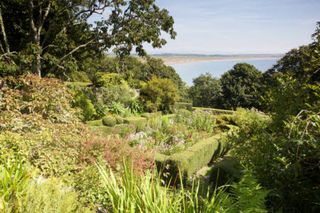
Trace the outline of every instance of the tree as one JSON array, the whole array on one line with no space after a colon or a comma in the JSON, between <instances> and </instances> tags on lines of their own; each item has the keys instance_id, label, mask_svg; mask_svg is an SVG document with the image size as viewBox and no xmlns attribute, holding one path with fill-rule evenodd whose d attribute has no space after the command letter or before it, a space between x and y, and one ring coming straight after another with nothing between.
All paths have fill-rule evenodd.
<instances>
[{"instance_id":1,"label":"tree","mask_svg":"<svg viewBox=\"0 0 320 213\"><path fill-rule=\"evenodd\" d=\"M193 80L193 86L190 87L189 91L189 95L192 101L194 106L203 107L220 107L220 99L222 90L220 81L212 76L211 74L207 73L201 75Z\"/></svg>"},{"instance_id":2,"label":"tree","mask_svg":"<svg viewBox=\"0 0 320 213\"><path fill-rule=\"evenodd\" d=\"M0 50L2 55L12 52L16 53L19 57L13 61L20 64L24 61L32 63L31 71L39 75L43 75L42 67L58 69L65 73L68 66L74 69L78 67L80 62L87 57L98 56L105 51L113 49L120 56L128 55L134 49L140 56L145 54L143 46L144 42L150 43L154 48L160 48L167 42L161 36L162 31L170 34L171 38L175 38L176 33L173 28L173 19L165 9L161 9L155 4L155 0L146 0L142 1L128 0L3 0L0 4L0 36L1 40ZM103 19L98 19L93 25L88 21L94 15Z\"/></svg>"},{"instance_id":3,"label":"tree","mask_svg":"<svg viewBox=\"0 0 320 213\"><path fill-rule=\"evenodd\" d=\"M245 63L238 63L229 71L222 75L221 79L222 91L222 102L225 108L235 108L239 107L252 108L250 107L260 108L260 103L259 99L261 94L261 81L262 73L258 70L252 65Z\"/></svg>"},{"instance_id":4,"label":"tree","mask_svg":"<svg viewBox=\"0 0 320 213\"><path fill-rule=\"evenodd\" d=\"M162 111L167 113L172 111L172 107L178 99L179 98L178 94L178 90L175 84L169 79L162 79L157 77L153 77L150 81L148 81L146 85L141 89L140 93L140 97L142 102L148 111L153 112L158 111Z\"/></svg>"},{"instance_id":5,"label":"tree","mask_svg":"<svg viewBox=\"0 0 320 213\"><path fill-rule=\"evenodd\" d=\"M319 21L315 32L312 36L315 41L310 44L294 49L285 54L272 69L268 70L263 76L265 95L264 93L265 105L265 109L273 113L275 120L281 123L286 120L291 116L297 115L302 109L315 110L315 111L319 110L320 86L320 23Z\"/></svg>"}]
</instances>

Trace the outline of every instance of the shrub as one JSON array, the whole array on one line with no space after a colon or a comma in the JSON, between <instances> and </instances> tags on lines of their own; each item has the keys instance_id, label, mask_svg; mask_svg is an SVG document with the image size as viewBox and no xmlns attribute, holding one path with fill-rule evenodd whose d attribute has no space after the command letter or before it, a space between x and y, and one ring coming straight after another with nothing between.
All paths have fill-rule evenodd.
<instances>
[{"instance_id":1,"label":"shrub","mask_svg":"<svg viewBox=\"0 0 320 213\"><path fill-rule=\"evenodd\" d=\"M102 120L103 125L111 127L115 126L117 123L117 121L115 117L113 116L108 115L110 116L105 116Z\"/></svg>"},{"instance_id":2,"label":"shrub","mask_svg":"<svg viewBox=\"0 0 320 213\"><path fill-rule=\"evenodd\" d=\"M90 80L86 72L74 71L72 73L71 71L69 78L70 76L70 81L77 82L90 82Z\"/></svg>"},{"instance_id":3,"label":"shrub","mask_svg":"<svg viewBox=\"0 0 320 213\"><path fill-rule=\"evenodd\" d=\"M3 79L4 85L0 92L1 99L0 108L0 121L2 129L20 131L25 131L33 129L42 129L45 123L49 125L53 123L72 123L78 121L75 111L71 106L72 96L68 91L64 84L57 80L46 78L42 78L32 75L27 75L16 78L7 77Z\"/></svg>"},{"instance_id":4,"label":"shrub","mask_svg":"<svg viewBox=\"0 0 320 213\"><path fill-rule=\"evenodd\" d=\"M115 115L116 122L117 124L121 124L124 123L124 119L120 116L119 115Z\"/></svg>"},{"instance_id":5,"label":"shrub","mask_svg":"<svg viewBox=\"0 0 320 213\"><path fill-rule=\"evenodd\" d=\"M198 181L193 182L191 187L187 188L182 181L179 189L172 189L167 185L163 186L161 179L154 173L149 172L143 176L135 176L132 171L132 167L125 165L123 175L118 178L112 170L103 168L105 166L97 165L101 178L102 188L104 192L101 197L109 199L109 205L105 205L106 211L117 212L126 212L129 208L133 212L137 211L142 212L153 212L158 213L167 212L171 213L180 212L186 213L191 212L265 212L264 201L266 193L259 185L251 174L247 173L239 183L232 184L232 193L228 194L224 188L215 189L213 193L202 194L200 190L200 185Z\"/></svg>"},{"instance_id":6,"label":"shrub","mask_svg":"<svg viewBox=\"0 0 320 213\"><path fill-rule=\"evenodd\" d=\"M82 144L82 148L81 157L82 161L87 162L93 163L97 161L97 159L104 159L113 170L118 171L121 169L121 163L124 159L130 162L135 166L133 169L136 174L142 174L147 170L153 168L153 161L151 157L151 153L148 153L138 149L130 147L127 141L123 140L118 137L109 137L108 139L99 137L91 137L86 141Z\"/></svg>"},{"instance_id":7,"label":"shrub","mask_svg":"<svg viewBox=\"0 0 320 213\"><path fill-rule=\"evenodd\" d=\"M0 167L0 212L18 212L21 207L21 201L27 188L27 185L30 177L29 173L21 161L8 161L3 164L1 162Z\"/></svg>"},{"instance_id":8,"label":"shrub","mask_svg":"<svg viewBox=\"0 0 320 213\"><path fill-rule=\"evenodd\" d=\"M198 142L194 145L188 148L184 151L167 156L160 154L156 154L156 163L158 170L163 172L169 175L169 179L177 180L180 171L183 175L190 176L203 167L210 163L213 159L218 157L225 152L226 145L225 141L219 140L220 136L221 135L217 135L210 138L205 139Z\"/></svg>"},{"instance_id":9,"label":"shrub","mask_svg":"<svg viewBox=\"0 0 320 213\"><path fill-rule=\"evenodd\" d=\"M131 113L129 109L125 107L122 103L117 102L113 102L108 108L108 110L110 113L126 117L127 115L128 117Z\"/></svg>"},{"instance_id":10,"label":"shrub","mask_svg":"<svg viewBox=\"0 0 320 213\"><path fill-rule=\"evenodd\" d=\"M286 212L305 212L310 211L317 212L320 206L316 204L319 200L319 185L318 183L320 171L318 162L320 158L319 151L319 128L320 124L319 113L304 111L297 116L286 121L284 129L280 128L275 131L273 124L265 125L247 124L241 127L239 134L230 139L233 144L233 155L240 159L243 164L252 169L254 173L263 186L273 191L269 196L268 202L271 210L275 211L281 208Z\"/></svg>"},{"instance_id":11,"label":"shrub","mask_svg":"<svg viewBox=\"0 0 320 213\"><path fill-rule=\"evenodd\" d=\"M112 85L108 87L94 88L94 97L98 103L99 102L100 102L109 107L112 107L113 104L116 103L122 104L124 107L128 107L133 100L137 97L137 92L131 88L124 82L123 84L117 85Z\"/></svg>"},{"instance_id":12,"label":"shrub","mask_svg":"<svg viewBox=\"0 0 320 213\"><path fill-rule=\"evenodd\" d=\"M187 110L192 111L192 103L182 102L176 102L174 106L174 110L177 111L181 109L183 109Z\"/></svg>"},{"instance_id":13,"label":"shrub","mask_svg":"<svg viewBox=\"0 0 320 213\"><path fill-rule=\"evenodd\" d=\"M146 108L147 111L152 112L159 111L163 111L167 113L172 111L172 107L178 99L178 91L176 86L171 80L154 77L147 84L147 85L142 88L140 92L140 97L142 102Z\"/></svg>"},{"instance_id":14,"label":"shrub","mask_svg":"<svg viewBox=\"0 0 320 213\"><path fill-rule=\"evenodd\" d=\"M96 112L95 108L90 99L88 99L80 90L76 95L75 97L74 104L77 107L81 108L82 112L82 120L85 121L91 120L96 117Z\"/></svg>"},{"instance_id":15,"label":"shrub","mask_svg":"<svg viewBox=\"0 0 320 213\"><path fill-rule=\"evenodd\" d=\"M55 178L45 179L39 176L37 181L30 181L26 194L24 198L24 204L20 211L28 213L36 212L51 213L60 213L83 212L93 212L81 205L78 200L78 195L73 189L62 184L61 181Z\"/></svg>"},{"instance_id":16,"label":"shrub","mask_svg":"<svg viewBox=\"0 0 320 213\"><path fill-rule=\"evenodd\" d=\"M98 72L93 76L92 81L93 85L97 87L108 87L116 85L121 85L124 81L123 77L119 74L115 73L108 73Z\"/></svg>"}]
</instances>

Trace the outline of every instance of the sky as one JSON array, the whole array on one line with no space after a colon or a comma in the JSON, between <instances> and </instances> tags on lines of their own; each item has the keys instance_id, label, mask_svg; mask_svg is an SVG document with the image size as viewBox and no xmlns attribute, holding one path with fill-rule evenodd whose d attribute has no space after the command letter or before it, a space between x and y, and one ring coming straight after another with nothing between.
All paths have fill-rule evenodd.
<instances>
[{"instance_id":1,"label":"sky","mask_svg":"<svg viewBox=\"0 0 320 213\"><path fill-rule=\"evenodd\" d=\"M311 35L314 31L316 26L316 22L320 20L320 0L155 0L160 7L168 9L175 21L175 28L177 35L176 40L170 40L168 36L164 35L168 42L167 45L160 49L154 49L146 44L147 51L152 54L159 53L182 53L205 54L242 54L285 53L291 49L312 42Z\"/></svg>"}]
</instances>

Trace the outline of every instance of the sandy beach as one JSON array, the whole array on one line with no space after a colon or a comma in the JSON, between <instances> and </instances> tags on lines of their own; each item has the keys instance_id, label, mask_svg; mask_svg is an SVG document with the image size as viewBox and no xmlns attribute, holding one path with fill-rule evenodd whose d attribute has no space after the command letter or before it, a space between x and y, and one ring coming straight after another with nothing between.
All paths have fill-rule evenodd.
<instances>
[{"instance_id":1,"label":"sandy beach","mask_svg":"<svg viewBox=\"0 0 320 213\"><path fill-rule=\"evenodd\" d=\"M218 61L231 61L240 60L238 61L247 60L256 60L273 59L277 59L281 57L281 55L277 55L263 56L259 55L255 56L256 55L250 56L177 56L171 55L173 56L154 56L154 57L162 59L166 65L184 64L189 63L201 62Z\"/></svg>"}]
</instances>

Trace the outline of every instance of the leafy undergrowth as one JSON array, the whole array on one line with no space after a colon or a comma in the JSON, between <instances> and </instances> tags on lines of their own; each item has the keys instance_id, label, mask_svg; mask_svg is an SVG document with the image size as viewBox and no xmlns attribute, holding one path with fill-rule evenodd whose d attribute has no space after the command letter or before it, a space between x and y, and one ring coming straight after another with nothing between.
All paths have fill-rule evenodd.
<instances>
[{"instance_id":1,"label":"leafy undergrowth","mask_svg":"<svg viewBox=\"0 0 320 213\"><path fill-rule=\"evenodd\" d=\"M180 188L174 189L164 186L160 178L154 173L146 173L144 177L134 176L130 166L124 166L123 175L120 177L116 176L111 169L107 169L100 165L97 166L101 177L101 181L105 194L109 198L107 209L113 212L199 212L266 212L264 202L267 191L263 190L256 181L252 174L246 173L238 184L236 183L229 186L231 193L227 193L225 187L215 189L212 193L199 190L200 186L198 182L193 182L191 188L187 189L181 181Z\"/></svg>"},{"instance_id":2,"label":"leafy undergrowth","mask_svg":"<svg viewBox=\"0 0 320 213\"><path fill-rule=\"evenodd\" d=\"M216 120L215 116L208 112L200 111L192 112L185 110L179 110L176 114L168 115L163 115L156 113L147 116L147 118L135 116L135 117L124 118L124 124L119 124L113 127L103 126L103 122L98 120L96 121L88 122L92 129L99 132L102 135L106 137L110 135L119 135L124 139L132 146L144 150L154 150L152 151L168 155L182 151L203 139L208 138L216 134L219 127L216 124Z\"/></svg>"},{"instance_id":3,"label":"leafy undergrowth","mask_svg":"<svg viewBox=\"0 0 320 213\"><path fill-rule=\"evenodd\" d=\"M54 79L40 78L33 76L23 76L15 79L11 78L3 79L5 85L1 88L0 123L0 173L1 177L0 192L0 211L11 212L92 212L96 211L127 212L210 212L214 211L225 212L233 212L239 209L245 211L263 212L264 192L250 175L251 179L246 176L238 185L231 186L236 190L230 194L223 190L217 189L213 193L201 194L199 185L195 184L190 188L183 185L176 189L163 185L157 174L153 173L153 160L149 157L151 153L141 146L141 142L134 144L128 138L124 139L112 134L107 137L102 137L93 133L79 119L79 111L73 107L73 97L60 81ZM172 118L168 116L149 116L146 126L139 127L152 138L152 143L159 147L166 145L176 144L176 139L167 137L177 136L187 144L191 144L201 138L214 134L215 120L211 115L186 112L181 112ZM249 199L258 193L262 194L246 206L242 201L242 197ZM123 160L133 166L122 164ZM164 151L172 150L172 146ZM95 162L101 162L98 167ZM246 197L241 194L246 192Z\"/></svg>"},{"instance_id":4,"label":"leafy undergrowth","mask_svg":"<svg viewBox=\"0 0 320 213\"><path fill-rule=\"evenodd\" d=\"M77 189L77 186L82 185L79 178L79 174L86 173L98 159L105 162L116 171L121 171L121 160L127 159L135 164L134 172L138 175L142 174L148 169L153 168L153 163L146 153L130 146L121 139L114 137L104 138L94 135L78 118L78 111L71 107L73 98L61 82L55 79L41 78L29 75L18 78L3 78L4 84L0 91L0 164L2 169L0 194L1 200L0 211L19 207L27 208L15 212L26 212L33 208L43 208L43 212L54 212L54 205L59 205L68 212L62 201L58 200L48 205L42 199L54 201L60 197L59 193L54 194L50 197L46 196L46 190L50 190L51 185L44 185L32 187L31 179L45 178L50 182L56 178L58 182L64 183L66 188ZM27 175L30 180L21 185L21 189L10 188L3 178L8 168L7 163L15 164L20 162L33 172ZM98 203L80 191L77 191L77 197L70 196L82 205L91 206L95 209ZM27 198L28 194L24 193L20 196L8 195L6 189L16 192L31 190L34 195L29 199L33 200L28 207L23 204ZM15 168L11 173L18 174L21 169ZM97 174L97 170L85 177ZM38 191L43 191L42 195L37 195Z\"/></svg>"}]
</instances>

